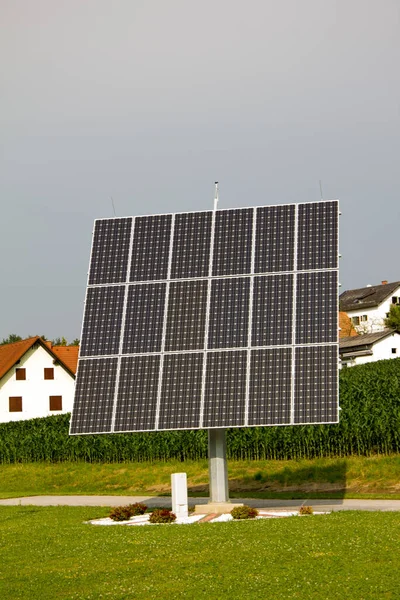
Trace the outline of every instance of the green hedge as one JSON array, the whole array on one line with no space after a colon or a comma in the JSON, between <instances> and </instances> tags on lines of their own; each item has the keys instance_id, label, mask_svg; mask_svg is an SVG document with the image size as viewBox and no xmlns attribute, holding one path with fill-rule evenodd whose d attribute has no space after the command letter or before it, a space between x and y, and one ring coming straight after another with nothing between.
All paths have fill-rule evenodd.
<instances>
[{"instance_id":1,"label":"green hedge","mask_svg":"<svg viewBox=\"0 0 400 600\"><path fill-rule=\"evenodd\" d=\"M336 425L275 427L231 429L227 433L228 455L229 459L268 459L311 458L321 456L367 455L377 453L400 452L400 358L343 369L340 374L340 423ZM201 459L207 457L207 431L166 432L72 436L68 435L69 415L60 415L46 418L0 424L0 463L46 461L54 462L69 461L106 462Z\"/></svg>"}]
</instances>

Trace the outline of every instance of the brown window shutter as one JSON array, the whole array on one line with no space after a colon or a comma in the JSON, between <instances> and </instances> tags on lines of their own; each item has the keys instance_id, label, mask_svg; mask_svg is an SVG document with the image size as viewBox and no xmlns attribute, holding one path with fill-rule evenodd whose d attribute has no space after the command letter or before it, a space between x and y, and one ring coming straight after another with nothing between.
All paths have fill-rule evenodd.
<instances>
[{"instance_id":1,"label":"brown window shutter","mask_svg":"<svg viewBox=\"0 0 400 600\"><path fill-rule=\"evenodd\" d=\"M9 412L22 412L22 397L9 397Z\"/></svg>"},{"instance_id":2,"label":"brown window shutter","mask_svg":"<svg viewBox=\"0 0 400 600\"><path fill-rule=\"evenodd\" d=\"M51 396L49 397L50 405L50 411L58 411L62 410L62 396Z\"/></svg>"},{"instance_id":3,"label":"brown window shutter","mask_svg":"<svg viewBox=\"0 0 400 600\"><path fill-rule=\"evenodd\" d=\"M26 369L24 368L16 368L15 375L16 373L16 380L26 380Z\"/></svg>"},{"instance_id":4,"label":"brown window shutter","mask_svg":"<svg viewBox=\"0 0 400 600\"><path fill-rule=\"evenodd\" d=\"M53 380L54 378L54 368L44 368L44 379L47 380Z\"/></svg>"}]
</instances>

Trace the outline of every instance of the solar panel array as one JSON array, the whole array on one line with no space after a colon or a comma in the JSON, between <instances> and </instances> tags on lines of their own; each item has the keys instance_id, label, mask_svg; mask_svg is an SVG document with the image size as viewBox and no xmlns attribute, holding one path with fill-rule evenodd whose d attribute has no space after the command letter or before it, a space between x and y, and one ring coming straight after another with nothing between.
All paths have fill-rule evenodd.
<instances>
[{"instance_id":1,"label":"solar panel array","mask_svg":"<svg viewBox=\"0 0 400 600\"><path fill-rule=\"evenodd\" d=\"M97 220L94 229L74 404L70 430L71 434L321 423L338 422L338 201Z\"/></svg>"}]
</instances>

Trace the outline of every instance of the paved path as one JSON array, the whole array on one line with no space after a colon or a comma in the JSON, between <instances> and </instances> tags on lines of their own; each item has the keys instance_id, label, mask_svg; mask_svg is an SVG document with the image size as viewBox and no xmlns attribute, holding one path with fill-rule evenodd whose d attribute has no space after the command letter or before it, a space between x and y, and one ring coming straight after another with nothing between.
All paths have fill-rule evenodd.
<instances>
[{"instance_id":1,"label":"paved path","mask_svg":"<svg viewBox=\"0 0 400 600\"><path fill-rule=\"evenodd\" d=\"M342 499L332 500L328 499L288 500L252 499L248 498L242 499L234 498L231 502L242 503L258 508L269 508L289 510L299 508L302 504L311 505L316 510L336 511L341 510L391 511L400 511L400 500L372 500ZM144 502L150 507L171 506L171 497L167 496L160 497L150 496L81 496L38 496L4 499L0 499L0 505L25 505L48 506L64 505L69 506L119 506L137 502ZM208 503L208 498L188 498L189 505L204 504Z\"/></svg>"}]
</instances>

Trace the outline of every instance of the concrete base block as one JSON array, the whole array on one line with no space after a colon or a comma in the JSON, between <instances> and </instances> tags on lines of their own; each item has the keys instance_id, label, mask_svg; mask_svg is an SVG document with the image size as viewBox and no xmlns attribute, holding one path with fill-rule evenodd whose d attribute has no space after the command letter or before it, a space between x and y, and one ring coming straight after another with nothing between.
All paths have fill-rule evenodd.
<instances>
[{"instance_id":1,"label":"concrete base block","mask_svg":"<svg viewBox=\"0 0 400 600\"><path fill-rule=\"evenodd\" d=\"M230 513L235 507L243 506L243 503L237 503L237 504L229 502L211 502L207 504L195 505L195 514L207 514L211 513L220 514Z\"/></svg>"}]
</instances>

